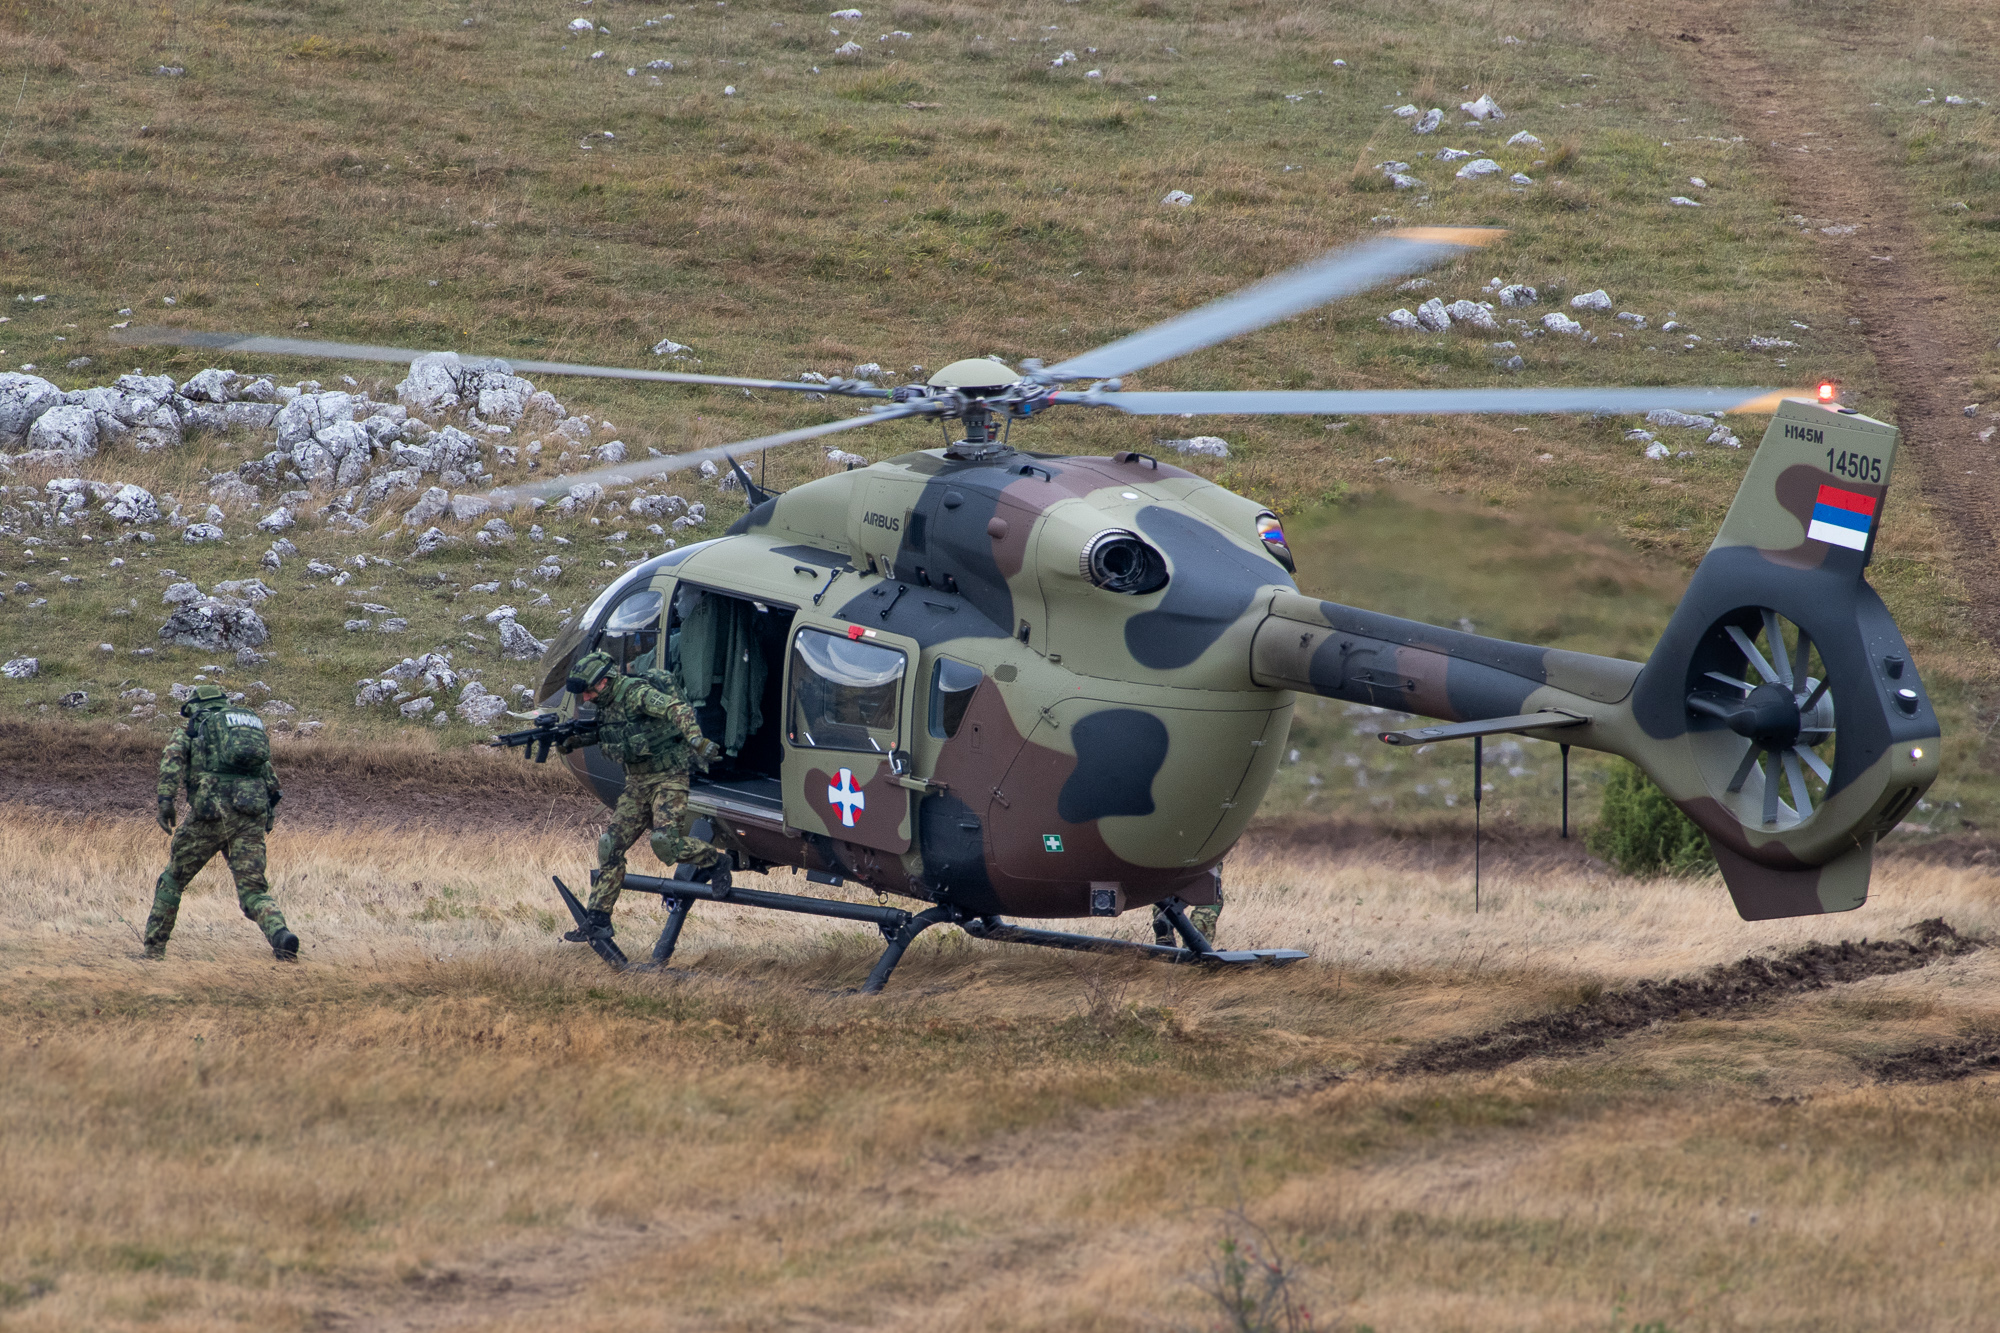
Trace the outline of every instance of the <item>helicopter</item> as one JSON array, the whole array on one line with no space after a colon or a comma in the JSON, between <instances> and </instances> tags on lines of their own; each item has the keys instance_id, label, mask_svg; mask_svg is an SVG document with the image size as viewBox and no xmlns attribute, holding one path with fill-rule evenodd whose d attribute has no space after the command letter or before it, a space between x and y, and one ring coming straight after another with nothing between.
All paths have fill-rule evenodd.
<instances>
[{"instance_id":1,"label":"helicopter","mask_svg":"<svg viewBox=\"0 0 2000 1333\"><path fill-rule=\"evenodd\" d=\"M667 963L694 902L712 901L875 924L886 946L862 990L880 990L912 939L943 922L981 939L1216 964L1286 963L1306 956L1290 949L1216 950L1186 911L1218 900L1222 862L1245 831L1281 759L1300 692L1440 720L1380 736L1394 745L1512 734L1620 755L1643 769L1708 837L1738 914L1752 920L1854 910L1866 900L1874 842L1914 806L1938 773L1939 725L1895 622L1866 579L1900 435L1839 401L1831 385L1801 396L1760 388L1132 391L1122 377L1464 255L1504 234L1493 228L1418 228L1382 234L1055 365L969 358L894 390L856 379L809 383L515 360L510 370L795 391L869 401L867 412L741 442L498 490L489 498L513 503L599 477L628 480L724 460L750 503L723 536L671 550L622 572L548 647L538 697L546 728L589 709L563 690L570 663L601 648L630 670L671 670L725 756L690 783L692 830L750 871L788 867L823 885L855 884L929 905L920 911L820 897L628 874L626 889L660 895L670 910L651 965ZM1023 451L1011 432L1052 410L1096 408L1137 415L1729 412L1772 415L1731 507L1656 648L1644 663L1498 640L1301 595L1280 517L1268 507L1136 449L1092 458ZM755 484L739 460L768 448L901 421L942 422L947 442L774 492ZM414 361L412 350L148 329L132 337L233 350ZM1005 919L1107 917L1158 908L1180 943L1145 944L1021 926ZM591 746L565 757L580 784L608 805L621 793L623 772ZM628 962L614 941L592 944L614 966ZM583 909L559 877L555 886L581 926Z\"/></svg>"}]
</instances>

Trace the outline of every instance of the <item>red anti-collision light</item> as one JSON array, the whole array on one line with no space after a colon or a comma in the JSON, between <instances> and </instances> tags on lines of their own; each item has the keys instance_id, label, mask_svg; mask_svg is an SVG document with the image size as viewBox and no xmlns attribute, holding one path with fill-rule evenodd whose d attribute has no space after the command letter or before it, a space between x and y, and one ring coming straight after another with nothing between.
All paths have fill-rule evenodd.
<instances>
[{"instance_id":1,"label":"red anti-collision light","mask_svg":"<svg viewBox=\"0 0 2000 1333\"><path fill-rule=\"evenodd\" d=\"M1836 400L1837 392L1837 387L1832 381L1821 381L1817 387L1817 400L1821 403L1831 403Z\"/></svg>"}]
</instances>

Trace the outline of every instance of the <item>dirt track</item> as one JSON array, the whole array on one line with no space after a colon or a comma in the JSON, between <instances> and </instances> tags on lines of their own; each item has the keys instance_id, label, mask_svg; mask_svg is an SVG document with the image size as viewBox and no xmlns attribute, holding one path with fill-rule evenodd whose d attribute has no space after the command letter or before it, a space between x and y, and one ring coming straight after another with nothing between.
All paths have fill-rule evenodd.
<instances>
[{"instance_id":1,"label":"dirt track","mask_svg":"<svg viewBox=\"0 0 2000 1333\"><path fill-rule=\"evenodd\" d=\"M1434 1044L1397 1061L1390 1072L1403 1075L1487 1072L1528 1058L1574 1054L1663 1021L1736 1012L1744 1008L1871 977L1907 971L1983 947L1982 943L1962 937L1941 919L1914 926L1912 941L1843 941L1838 945L1812 944L1775 958L1750 956L1696 977L1642 982L1566 1010Z\"/></svg>"},{"instance_id":2,"label":"dirt track","mask_svg":"<svg viewBox=\"0 0 2000 1333\"><path fill-rule=\"evenodd\" d=\"M406 746L324 742L280 743L275 758L283 793L283 819L305 827L433 828L454 832L580 828L602 821L602 806L584 794L557 764L531 765L515 753L500 754L478 749L433 753ZM155 784L161 739L153 734L0 721L0 748L17 759L0 770L0 805L37 808L65 814L152 818L156 808Z\"/></svg>"},{"instance_id":3,"label":"dirt track","mask_svg":"<svg viewBox=\"0 0 2000 1333\"><path fill-rule=\"evenodd\" d=\"M1682 6L1632 6L1631 26L1700 68L1706 85L1726 89L1737 110L1737 126L1761 165L1783 184L1779 202L1789 211L1856 227L1851 236L1818 235L1829 279L1841 289L1845 316L1857 324L1895 400L1894 416L1928 501L1939 511L1954 539L1954 558L1971 603L1972 621L1987 642L2000 648L2000 478L1963 407L1974 400L1972 381L1990 333L1966 293L1933 273L1911 202L1887 156L1896 146L1860 124L1866 109L1829 103L1824 72L1801 77L1774 67L1732 20L1734 6L1710 1Z\"/></svg>"}]
</instances>

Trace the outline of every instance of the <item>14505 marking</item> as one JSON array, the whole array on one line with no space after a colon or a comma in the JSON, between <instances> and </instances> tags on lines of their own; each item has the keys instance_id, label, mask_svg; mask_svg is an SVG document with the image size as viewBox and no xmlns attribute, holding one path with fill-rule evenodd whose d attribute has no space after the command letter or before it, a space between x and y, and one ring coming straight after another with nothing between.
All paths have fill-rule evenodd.
<instances>
[{"instance_id":1,"label":"14505 marking","mask_svg":"<svg viewBox=\"0 0 2000 1333\"><path fill-rule=\"evenodd\" d=\"M1883 474L1883 463L1880 459L1853 452L1827 450L1828 470L1838 475L1859 481L1881 483Z\"/></svg>"}]
</instances>

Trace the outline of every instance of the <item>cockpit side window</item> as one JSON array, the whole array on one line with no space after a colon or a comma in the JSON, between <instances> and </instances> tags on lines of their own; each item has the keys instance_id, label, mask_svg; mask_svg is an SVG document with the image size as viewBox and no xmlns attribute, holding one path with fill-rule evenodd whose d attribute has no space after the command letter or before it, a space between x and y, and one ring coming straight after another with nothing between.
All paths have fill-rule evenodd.
<instances>
[{"instance_id":1,"label":"cockpit side window","mask_svg":"<svg viewBox=\"0 0 2000 1333\"><path fill-rule=\"evenodd\" d=\"M899 651L812 629L801 629L794 638L787 716L789 734L793 745L886 753L898 747L901 689L907 658Z\"/></svg>"},{"instance_id":2,"label":"cockpit side window","mask_svg":"<svg viewBox=\"0 0 2000 1333\"><path fill-rule=\"evenodd\" d=\"M947 739L954 737L962 722L973 694L984 677L978 668L947 658L939 658L934 669L929 707L929 732L934 738Z\"/></svg>"},{"instance_id":3,"label":"cockpit side window","mask_svg":"<svg viewBox=\"0 0 2000 1333\"><path fill-rule=\"evenodd\" d=\"M612 655L622 669L642 671L657 666L656 653L659 641L663 598L660 592L647 586L628 593L611 611L599 636L598 647Z\"/></svg>"}]
</instances>

